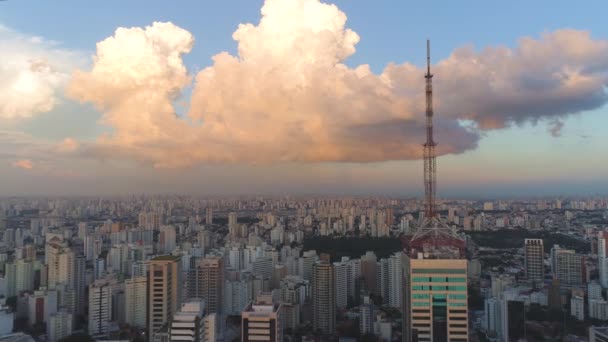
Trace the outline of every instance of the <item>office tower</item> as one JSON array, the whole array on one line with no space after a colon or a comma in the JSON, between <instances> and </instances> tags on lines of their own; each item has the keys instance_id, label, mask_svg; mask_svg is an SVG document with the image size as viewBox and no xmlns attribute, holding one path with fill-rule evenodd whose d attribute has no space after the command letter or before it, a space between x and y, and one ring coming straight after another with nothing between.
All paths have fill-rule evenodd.
<instances>
[{"instance_id":1,"label":"office tower","mask_svg":"<svg viewBox=\"0 0 608 342\"><path fill-rule=\"evenodd\" d=\"M418 341L453 341L457 340L468 341L467 277L467 261L463 259L410 259L409 275L410 312L406 313L411 317L411 330L412 336L416 336Z\"/></svg>"},{"instance_id":2,"label":"office tower","mask_svg":"<svg viewBox=\"0 0 608 342\"><path fill-rule=\"evenodd\" d=\"M589 342L608 342L608 327L600 327L593 326L589 327Z\"/></svg>"},{"instance_id":3,"label":"office tower","mask_svg":"<svg viewBox=\"0 0 608 342\"><path fill-rule=\"evenodd\" d=\"M525 239L524 251L525 255L525 270L527 279L537 282L542 283L544 280L544 247L542 239Z\"/></svg>"},{"instance_id":4,"label":"office tower","mask_svg":"<svg viewBox=\"0 0 608 342\"><path fill-rule=\"evenodd\" d=\"M377 293L376 288L377 284L376 282L377 266L377 258L374 252L368 250L365 255L360 258L361 266L361 276L365 279L365 283L368 293Z\"/></svg>"},{"instance_id":5,"label":"office tower","mask_svg":"<svg viewBox=\"0 0 608 342\"><path fill-rule=\"evenodd\" d=\"M241 341L246 342L253 341L283 342L282 309L281 304L274 302L272 293L260 293L254 302L246 307L241 314Z\"/></svg>"},{"instance_id":6,"label":"office tower","mask_svg":"<svg viewBox=\"0 0 608 342\"><path fill-rule=\"evenodd\" d=\"M154 336L163 326L169 322L180 306L182 297L181 292L182 285L181 278L181 260L179 256L166 255L154 258L148 261L147 282L147 323L148 339L153 340Z\"/></svg>"},{"instance_id":7,"label":"office tower","mask_svg":"<svg viewBox=\"0 0 608 342\"><path fill-rule=\"evenodd\" d=\"M582 321L585 319L585 302L584 297L578 296L574 296L571 298L570 305L570 315L576 318L577 320Z\"/></svg>"},{"instance_id":8,"label":"office tower","mask_svg":"<svg viewBox=\"0 0 608 342\"><path fill-rule=\"evenodd\" d=\"M171 342L187 341L196 342L214 342L215 338L216 322L213 314L211 318L207 315L204 301L200 299L192 299L187 302L182 304L181 309L175 313L171 322L171 326L169 340Z\"/></svg>"},{"instance_id":9,"label":"office tower","mask_svg":"<svg viewBox=\"0 0 608 342\"><path fill-rule=\"evenodd\" d=\"M72 314L63 310L50 314L49 317L46 328L47 334L47 342L56 342L72 334L73 324L73 318Z\"/></svg>"},{"instance_id":10,"label":"office tower","mask_svg":"<svg viewBox=\"0 0 608 342\"><path fill-rule=\"evenodd\" d=\"M109 323L112 319L112 291L117 282L107 279L100 279L89 285L89 304L88 327L88 334L94 337L106 337L109 332Z\"/></svg>"},{"instance_id":11,"label":"office tower","mask_svg":"<svg viewBox=\"0 0 608 342\"><path fill-rule=\"evenodd\" d=\"M335 332L336 306L336 290L333 266L328 262L320 261L314 264L313 269L312 294L313 300L313 328L315 332L319 331L324 335L330 335Z\"/></svg>"},{"instance_id":12,"label":"office tower","mask_svg":"<svg viewBox=\"0 0 608 342\"><path fill-rule=\"evenodd\" d=\"M171 226L163 226L160 230L159 241L159 245L160 253L165 254L171 254L175 250L176 246L176 232L175 227Z\"/></svg>"},{"instance_id":13,"label":"office tower","mask_svg":"<svg viewBox=\"0 0 608 342\"><path fill-rule=\"evenodd\" d=\"M598 233L598 267L600 279L600 283L603 288L608 288L608 232L603 231Z\"/></svg>"},{"instance_id":14,"label":"office tower","mask_svg":"<svg viewBox=\"0 0 608 342\"><path fill-rule=\"evenodd\" d=\"M206 224L209 225L213 224L213 209L209 207L207 208L206 209L206 214L205 218L206 220Z\"/></svg>"},{"instance_id":15,"label":"office tower","mask_svg":"<svg viewBox=\"0 0 608 342\"><path fill-rule=\"evenodd\" d=\"M585 272L585 260L583 256L576 254L574 250L560 248L557 244L551 250L551 261L554 277L560 280L562 285L571 286L579 286L583 284Z\"/></svg>"},{"instance_id":16,"label":"office tower","mask_svg":"<svg viewBox=\"0 0 608 342\"><path fill-rule=\"evenodd\" d=\"M146 310L147 308L146 303L147 279L145 276L141 276L125 280L125 319L126 323L133 327L144 328L146 327Z\"/></svg>"},{"instance_id":17,"label":"office tower","mask_svg":"<svg viewBox=\"0 0 608 342\"><path fill-rule=\"evenodd\" d=\"M210 256L196 261L196 266L190 270L188 282L188 298L199 298L204 299L207 307L207 312L212 313L221 313L222 308L224 285L224 261L222 257L216 256Z\"/></svg>"}]
</instances>

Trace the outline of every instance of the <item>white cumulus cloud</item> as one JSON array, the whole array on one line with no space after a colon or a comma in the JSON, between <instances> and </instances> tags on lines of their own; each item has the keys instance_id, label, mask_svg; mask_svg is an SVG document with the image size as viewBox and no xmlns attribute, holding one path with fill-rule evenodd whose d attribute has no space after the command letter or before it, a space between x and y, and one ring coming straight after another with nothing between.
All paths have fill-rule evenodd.
<instances>
[{"instance_id":1,"label":"white cumulus cloud","mask_svg":"<svg viewBox=\"0 0 608 342\"><path fill-rule=\"evenodd\" d=\"M156 23L144 28L119 28L112 37L98 43L92 70L75 72L68 90L68 95L83 102L92 102L103 111L103 122L113 127L113 133L101 137L88 151L104 157L132 158L161 167L180 167L202 162L209 163L248 162L252 163L340 161L369 162L420 158L424 132L424 69L410 64L389 64L381 74L374 74L366 64L353 68L344 64L345 59L354 54L360 37L346 26L347 16L335 6L315 0L265 0L259 24L241 24L232 36L238 44L238 55L221 52L213 57L213 64L196 74L189 111L185 117L177 116L173 105L192 80L181 58L192 49L194 36L171 23ZM546 33L539 38L522 38L516 48L492 47L477 51L471 47L460 48L434 65L436 97L436 125L439 154L460 153L476 147L483 130L504 128L514 123L562 120L567 115L599 107L608 100L605 90L608 68L608 42L591 38L588 32L567 29ZM471 122L473 127L463 127L460 122Z\"/></svg>"},{"instance_id":2,"label":"white cumulus cloud","mask_svg":"<svg viewBox=\"0 0 608 342\"><path fill-rule=\"evenodd\" d=\"M57 105L61 98L62 88L69 79L71 68L78 64L78 54L62 48L56 43L45 40L39 37L25 35L4 26L0 25L0 77L0 119L19 119L32 117L37 114L50 111Z\"/></svg>"}]
</instances>

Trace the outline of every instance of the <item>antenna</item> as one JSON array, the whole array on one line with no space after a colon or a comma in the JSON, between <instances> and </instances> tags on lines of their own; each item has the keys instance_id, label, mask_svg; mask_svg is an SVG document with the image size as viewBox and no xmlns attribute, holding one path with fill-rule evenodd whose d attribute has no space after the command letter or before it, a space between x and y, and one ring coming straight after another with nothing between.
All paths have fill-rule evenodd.
<instances>
[{"instance_id":1,"label":"antenna","mask_svg":"<svg viewBox=\"0 0 608 342\"><path fill-rule=\"evenodd\" d=\"M451 249L456 248L461 255L464 250L464 243L461 237L451 228L441 221L437 212L436 195L436 156L435 149L436 145L433 135L433 98L432 79L430 57L430 42L427 38L427 70L424 76L426 81L426 89L425 93L426 97L426 141L423 146L424 164L424 183L425 191L424 212L425 216L419 228L411 239L411 246L413 251L420 251L430 247L440 252L444 247Z\"/></svg>"}]
</instances>

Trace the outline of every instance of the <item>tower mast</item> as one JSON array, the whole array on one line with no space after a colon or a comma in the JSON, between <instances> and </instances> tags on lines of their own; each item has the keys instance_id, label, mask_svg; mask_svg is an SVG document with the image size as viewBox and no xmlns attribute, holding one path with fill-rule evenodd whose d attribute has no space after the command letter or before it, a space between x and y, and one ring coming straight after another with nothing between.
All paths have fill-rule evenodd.
<instances>
[{"instance_id":1,"label":"tower mast","mask_svg":"<svg viewBox=\"0 0 608 342\"><path fill-rule=\"evenodd\" d=\"M424 145L424 174L425 196L425 218L430 219L436 217L437 213L436 212L436 161L435 148L436 144L433 138L433 106L432 99L433 95L432 86L432 76L430 68L430 41L427 39L427 71L425 75L426 83L426 141Z\"/></svg>"}]
</instances>

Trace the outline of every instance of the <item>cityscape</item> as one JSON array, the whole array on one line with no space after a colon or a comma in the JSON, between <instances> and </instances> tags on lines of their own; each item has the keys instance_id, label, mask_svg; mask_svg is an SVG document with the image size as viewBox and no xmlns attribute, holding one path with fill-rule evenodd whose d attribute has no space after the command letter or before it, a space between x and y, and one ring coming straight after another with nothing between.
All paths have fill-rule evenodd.
<instances>
[{"instance_id":1,"label":"cityscape","mask_svg":"<svg viewBox=\"0 0 608 342\"><path fill-rule=\"evenodd\" d=\"M437 4L326 2L318 0L233 0L212 5L186 1L178 6L135 0L123 4L113 0L87 8L74 0L52 5L6 0L0 6L0 118L0 342L77 342L81 341L202 342L266 341L271 342L447 342L608 341L608 147L605 136L608 95L608 41L602 18L554 7L538 21L535 12L551 4L530 4L529 13L518 13L522 28L513 28L514 13L485 6L440 8ZM381 39L366 46L365 38L388 34L392 26L421 25L420 30L396 29L411 38L407 53ZM484 23L492 13L495 26L490 38L470 22L459 25L453 18L477 14ZM202 66L193 34L207 25L212 38L200 38L211 50ZM428 10L451 13L446 22L431 24ZM487 48L459 47L461 34ZM390 12L411 10L411 24ZM405 53L413 62L394 63L380 57L402 60ZM601 14L608 6L600 3L590 6ZM235 46L221 45L231 33ZM503 40L517 35L517 46Z\"/></svg>"}]
</instances>

